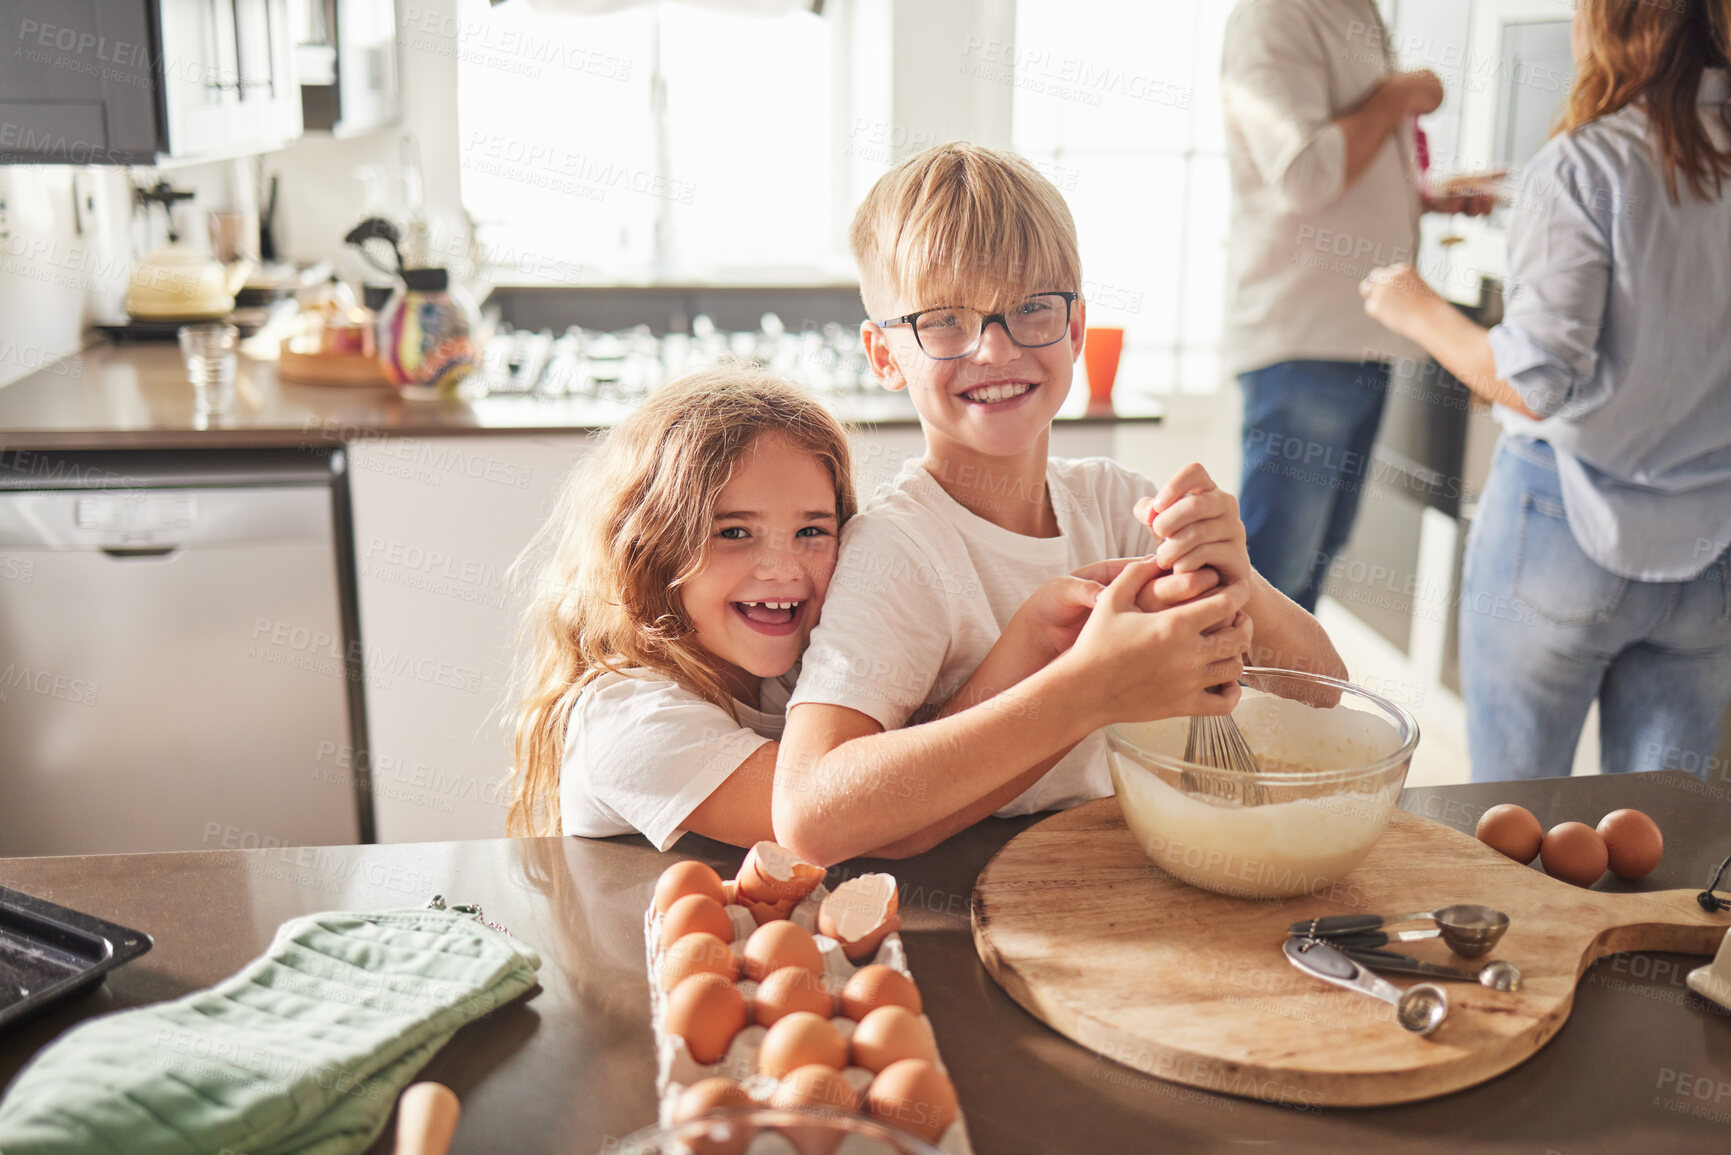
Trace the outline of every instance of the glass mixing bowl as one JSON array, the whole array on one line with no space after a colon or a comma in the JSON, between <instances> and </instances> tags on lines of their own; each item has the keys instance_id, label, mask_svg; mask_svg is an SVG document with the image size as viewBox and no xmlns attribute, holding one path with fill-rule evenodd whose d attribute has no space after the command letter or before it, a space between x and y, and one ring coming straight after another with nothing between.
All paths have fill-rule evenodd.
<instances>
[{"instance_id":1,"label":"glass mixing bowl","mask_svg":"<svg viewBox=\"0 0 1731 1155\"><path fill-rule=\"evenodd\" d=\"M944 1155L941 1151L910 1134L864 1116L832 1110L801 1110L733 1108L713 1112L684 1124L646 1128L608 1146L605 1155L836 1155Z\"/></svg>"},{"instance_id":2,"label":"glass mixing bowl","mask_svg":"<svg viewBox=\"0 0 1731 1155\"><path fill-rule=\"evenodd\" d=\"M1383 830L1401 791L1420 732L1411 713L1383 697L1343 681L1295 671L1250 667L1242 676L1243 695L1232 716L1265 769L1257 775L1202 766L1183 760L1189 718L1107 726L1108 766L1128 826L1154 864L1188 883L1214 892L1248 898L1327 897L1339 879L1361 862Z\"/></svg>"}]
</instances>

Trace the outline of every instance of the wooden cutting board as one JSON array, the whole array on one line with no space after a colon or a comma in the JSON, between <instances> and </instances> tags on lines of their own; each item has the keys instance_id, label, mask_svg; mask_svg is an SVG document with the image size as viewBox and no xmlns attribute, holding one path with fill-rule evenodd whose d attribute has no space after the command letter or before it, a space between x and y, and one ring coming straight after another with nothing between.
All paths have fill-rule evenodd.
<instances>
[{"instance_id":1,"label":"wooden cutting board","mask_svg":"<svg viewBox=\"0 0 1731 1155\"><path fill-rule=\"evenodd\" d=\"M1526 1060L1556 1034L1569 1014L1578 977L1599 956L1635 949L1713 954L1731 925L1731 915L1708 915L1688 890L1615 894L1580 889L1513 862L1465 834L1398 809L1366 860L1322 898L1255 900L1216 895L1188 885L1153 867L1125 825L1116 799L1108 797L1039 822L1011 840L981 872L973 896L973 935L984 966L1016 1001L1058 1031L1108 1058L1168 1080L1268 1102L1302 1106L1370 1106L1422 1100L1486 1081ZM1479 902L1509 913L1512 926L1490 956L1516 963L1525 979L1520 992L1495 992L1476 983L1448 982L1449 1017L1431 1037L1417 1037L1398 1028L1389 1005L1318 981L1291 967L1281 950L1289 923L1322 914L1425 912L1453 902ZM1434 939L1390 946L1433 962L1472 966ZM1418 979L1385 976L1402 989Z\"/></svg>"}]
</instances>

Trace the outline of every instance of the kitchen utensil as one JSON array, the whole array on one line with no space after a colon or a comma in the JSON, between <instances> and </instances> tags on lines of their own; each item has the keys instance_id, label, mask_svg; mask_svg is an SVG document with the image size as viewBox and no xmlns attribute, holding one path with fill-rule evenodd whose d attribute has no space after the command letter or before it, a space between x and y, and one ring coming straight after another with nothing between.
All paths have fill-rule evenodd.
<instances>
[{"instance_id":1,"label":"kitchen utensil","mask_svg":"<svg viewBox=\"0 0 1731 1155\"><path fill-rule=\"evenodd\" d=\"M1419 912L1388 917L1371 914L1331 916L1294 922L1287 930L1291 936L1326 939L1340 945L1375 947L1390 941L1414 941L1440 936L1452 952L1463 957L1476 958L1488 953L1508 930L1509 918L1505 913L1483 905L1464 903L1445 906L1431 912ZM1379 937L1375 933L1388 926L1427 920L1437 924L1432 930L1388 932Z\"/></svg>"},{"instance_id":2,"label":"kitchen utensil","mask_svg":"<svg viewBox=\"0 0 1731 1155\"><path fill-rule=\"evenodd\" d=\"M1263 771L1259 761L1230 714L1190 717L1183 758L1186 763L1248 776L1258 775ZM1183 773L1184 789L1190 793L1235 796L1246 806L1263 805L1267 800L1267 792L1251 778L1233 780L1200 775L1187 768ZM1218 794L1221 786L1232 787L1226 795ZM1221 690L1215 686L1207 692L1219 694Z\"/></svg>"},{"instance_id":3,"label":"kitchen utensil","mask_svg":"<svg viewBox=\"0 0 1731 1155\"><path fill-rule=\"evenodd\" d=\"M395 1155L446 1155L460 1115L460 1104L456 1095L450 1088L435 1082L418 1082L406 1088L398 1100L398 1115L394 1151Z\"/></svg>"},{"instance_id":4,"label":"kitchen utensil","mask_svg":"<svg viewBox=\"0 0 1731 1155\"><path fill-rule=\"evenodd\" d=\"M1353 960L1380 973L1402 974L1458 981L1474 981L1492 990L1515 991L1521 988L1521 976L1519 969L1505 960L1492 960L1475 970L1444 966L1397 953L1374 949L1358 950L1331 943Z\"/></svg>"},{"instance_id":5,"label":"kitchen utensil","mask_svg":"<svg viewBox=\"0 0 1731 1155\"><path fill-rule=\"evenodd\" d=\"M1420 1035L1429 1035L1439 1027L1448 1013L1447 993L1435 984L1419 983L1403 992L1332 946L1315 939L1288 939L1282 948L1288 960L1295 967L1311 976L1344 988L1357 991L1396 1007L1396 1021L1404 1030Z\"/></svg>"},{"instance_id":6,"label":"kitchen utensil","mask_svg":"<svg viewBox=\"0 0 1731 1155\"><path fill-rule=\"evenodd\" d=\"M1360 861L1380 835L1397 800L1419 733L1409 712L1379 696L1340 680L1291 671L1251 668L1240 676L1241 694L1233 720L1253 741L1265 768L1261 774L1207 768L1184 758L1190 721L1184 718L1106 727L1108 765L1126 821L1153 864L1193 885L1233 896L1271 898L1323 892Z\"/></svg>"},{"instance_id":7,"label":"kitchen utensil","mask_svg":"<svg viewBox=\"0 0 1731 1155\"><path fill-rule=\"evenodd\" d=\"M107 973L149 951L153 945L151 936L6 887L0 887L0 1030L39 1011L101 984Z\"/></svg>"},{"instance_id":8,"label":"kitchen utensil","mask_svg":"<svg viewBox=\"0 0 1731 1155\"><path fill-rule=\"evenodd\" d=\"M1708 912L1696 903L1697 890L1616 893L1575 887L1513 862L1468 835L1397 808L1357 869L1304 897L1284 902L1250 901L1200 889L1153 868L1116 799L1101 799L1048 818L1019 833L980 871L972 896L973 937L984 965L1014 1000L1059 1032L1107 1058L1163 1078L1216 1092L1256 1098L1276 1088L1289 1106L1368 1106L1422 1100L1478 1084L1519 1065L1556 1036L1573 1007L1577 981L1597 959L1632 949L1711 954L1731 927L1731 912ZM1269 949L1300 914L1426 910L1439 894L1492 897L1511 923L1497 950L1520 961L1522 989L1503 993L1470 983L1452 990L1448 1029L1429 1040L1390 1030L1373 1002L1322 991ZM1247 850L1234 866L1253 876L1256 850ZM1266 807L1243 811L1246 817L1271 816Z\"/></svg>"}]
</instances>

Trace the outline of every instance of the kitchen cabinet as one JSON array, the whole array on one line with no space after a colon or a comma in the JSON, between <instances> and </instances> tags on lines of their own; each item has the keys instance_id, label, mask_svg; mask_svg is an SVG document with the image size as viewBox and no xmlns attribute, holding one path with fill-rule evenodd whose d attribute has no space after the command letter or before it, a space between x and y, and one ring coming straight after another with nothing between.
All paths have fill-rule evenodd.
<instances>
[{"instance_id":1,"label":"kitchen cabinet","mask_svg":"<svg viewBox=\"0 0 1731 1155\"><path fill-rule=\"evenodd\" d=\"M305 129L327 131L340 138L360 135L397 124L401 110L395 0L305 0L305 24L295 51Z\"/></svg>"},{"instance_id":2,"label":"kitchen cabinet","mask_svg":"<svg viewBox=\"0 0 1731 1155\"><path fill-rule=\"evenodd\" d=\"M204 160L269 151L301 134L300 90L293 71L289 0L0 0L0 26L16 30L17 43L0 72L0 163L128 165Z\"/></svg>"}]
</instances>

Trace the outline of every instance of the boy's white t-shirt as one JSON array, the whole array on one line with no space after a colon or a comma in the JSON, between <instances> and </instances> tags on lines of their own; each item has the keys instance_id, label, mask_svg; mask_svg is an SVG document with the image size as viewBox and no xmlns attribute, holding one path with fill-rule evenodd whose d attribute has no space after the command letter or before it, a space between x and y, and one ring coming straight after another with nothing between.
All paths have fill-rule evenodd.
<instances>
[{"instance_id":1,"label":"boy's white t-shirt","mask_svg":"<svg viewBox=\"0 0 1731 1155\"><path fill-rule=\"evenodd\" d=\"M560 784L561 828L564 834L603 837L642 832L660 851L670 848L684 832L681 824L722 782L762 745L781 738L792 677L763 680L758 710L736 700L737 722L726 711L661 674L636 669L629 674L606 672L584 687L572 709L565 738Z\"/></svg>"},{"instance_id":2,"label":"boy's white t-shirt","mask_svg":"<svg viewBox=\"0 0 1731 1155\"><path fill-rule=\"evenodd\" d=\"M1049 539L1027 537L1001 528L957 503L917 459L912 461L844 528L837 570L801 664L802 674L789 704L818 703L846 706L868 715L888 730L926 719L970 678L1012 617L1043 582L1101 560L1152 553L1154 539L1133 514L1136 501L1157 491L1154 483L1104 458L1051 459L1046 481L1061 534ZM1004 817L1067 807L1112 793L1102 734L1090 734L1036 783L995 813ZM1038 500L1041 494L990 493L986 499L1006 502Z\"/></svg>"}]
</instances>

